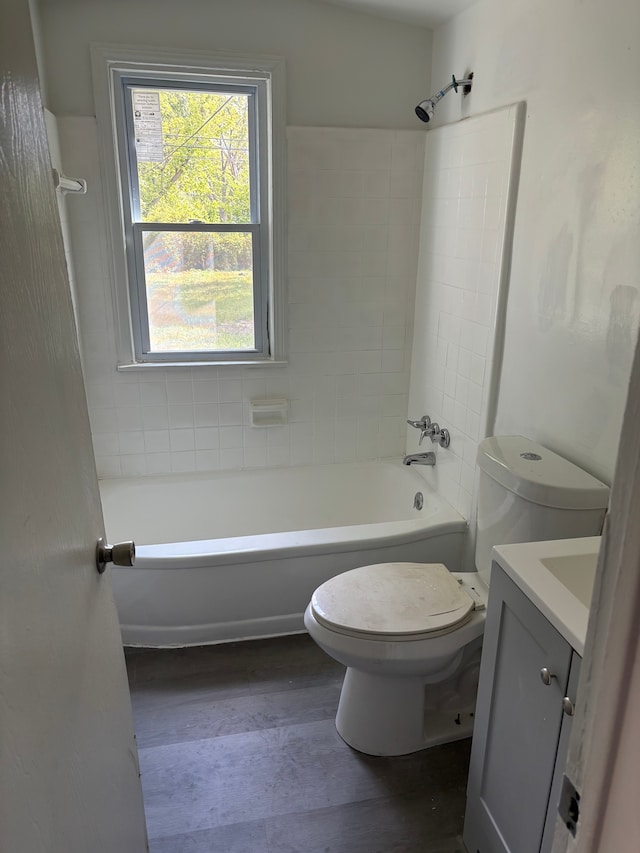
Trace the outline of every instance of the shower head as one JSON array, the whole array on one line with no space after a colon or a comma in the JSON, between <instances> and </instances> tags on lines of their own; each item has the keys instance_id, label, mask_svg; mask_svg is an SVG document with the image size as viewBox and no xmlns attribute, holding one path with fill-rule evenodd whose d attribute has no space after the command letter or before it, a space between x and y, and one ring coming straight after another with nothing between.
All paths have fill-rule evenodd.
<instances>
[{"instance_id":1,"label":"shower head","mask_svg":"<svg viewBox=\"0 0 640 853\"><path fill-rule=\"evenodd\" d=\"M470 93L473 77L473 72L470 72L467 78L460 80L456 80L455 76L452 76L452 82L429 98L422 101L415 107L415 113L423 122L428 123L433 117L437 103L453 88L457 93L459 86L463 87L463 95L465 96Z\"/></svg>"},{"instance_id":2,"label":"shower head","mask_svg":"<svg viewBox=\"0 0 640 853\"><path fill-rule=\"evenodd\" d=\"M437 101L432 98L421 101L416 107L415 112L416 114L423 122L428 123L433 117Z\"/></svg>"}]
</instances>

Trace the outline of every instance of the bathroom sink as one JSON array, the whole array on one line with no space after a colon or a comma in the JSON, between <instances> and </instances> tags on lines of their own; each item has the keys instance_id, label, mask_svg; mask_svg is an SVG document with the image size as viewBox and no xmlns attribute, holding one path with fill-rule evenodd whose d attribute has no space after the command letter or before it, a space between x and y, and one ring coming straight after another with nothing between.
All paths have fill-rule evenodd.
<instances>
[{"instance_id":1,"label":"bathroom sink","mask_svg":"<svg viewBox=\"0 0 640 853\"><path fill-rule=\"evenodd\" d=\"M577 652L583 654L590 607L597 565L601 536L587 538L559 540L498 546L493 549L493 558Z\"/></svg>"},{"instance_id":2,"label":"bathroom sink","mask_svg":"<svg viewBox=\"0 0 640 853\"><path fill-rule=\"evenodd\" d=\"M579 555L575 554L551 557L541 559L541 563L574 595L589 609L590 606L598 558L598 552Z\"/></svg>"}]
</instances>

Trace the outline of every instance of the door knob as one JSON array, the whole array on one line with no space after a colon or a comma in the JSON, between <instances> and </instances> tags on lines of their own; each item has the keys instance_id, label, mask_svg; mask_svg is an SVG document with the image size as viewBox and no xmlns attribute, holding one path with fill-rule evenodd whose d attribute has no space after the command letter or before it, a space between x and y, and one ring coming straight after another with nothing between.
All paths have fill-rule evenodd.
<instances>
[{"instance_id":1,"label":"door knob","mask_svg":"<svg viewBox=\"0 0 640 853\"><path fill-rule=\"evenodd\" d=\"M98 573L102 574L105 570L107 563L111 562L115 565L120 566L133 566L135 559L135 545L133 541L126 541L112 545L107 545L101 536L97 541L96 550L96 565Z\"/></svg>"},{"instance_id":2,"label":"door knob","mask_svg":"<svg viewBox=\"0 0 640 853\"><path fill-rule=\"evenodd\" d=\"M543 684L547 686L551 685L552 680L557 677L546 667L543 667L540 671L540 676Z\"/></svg>"},{"instance_id":3,"label":"door knob","mask_svg":"<svg viewBox=\"0 0 640 853\"><path fill-rule=\"evenodd\" d=\"M569 716L573 716L575 712L575 706L572 700L567 696L565 696L562 701L563 712Z\"/></svg>"}]
</instances>

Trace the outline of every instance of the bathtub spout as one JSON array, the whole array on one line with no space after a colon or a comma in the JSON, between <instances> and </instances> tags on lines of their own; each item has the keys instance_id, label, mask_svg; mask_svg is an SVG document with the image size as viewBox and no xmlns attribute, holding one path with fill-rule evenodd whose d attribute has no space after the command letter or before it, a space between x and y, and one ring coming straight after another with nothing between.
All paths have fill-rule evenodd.
<instances>
[{"instance_id":1,"label":"bathtub spout","mask_svg":"<svg viewBox=\"0 0 640 853\"><path fill-rule=\"evenodd\" d=\"M413 464L430 466L434 466L436 463L436 456L434 452L426 452L422 453L418 453L405 456L402 463L407 466Z\"/></svg>"}]
</instances>

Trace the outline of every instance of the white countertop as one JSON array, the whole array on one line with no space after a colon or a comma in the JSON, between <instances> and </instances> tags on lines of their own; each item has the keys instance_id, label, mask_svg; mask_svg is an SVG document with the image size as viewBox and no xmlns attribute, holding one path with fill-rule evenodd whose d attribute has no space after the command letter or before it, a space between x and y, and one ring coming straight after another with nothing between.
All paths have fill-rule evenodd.
<instances>
[{"instance_id":1,"label":"white countertop","mask_svg":"<svg viewBox=\"0 0 640 853\"><path fill-rule=\"evenodd\" d=\"M549 621L569 643L579 655L583 656L593 586L601 537L580 538L498 546L493 549L493 558Z\"/></svg>"}]
</instances>

